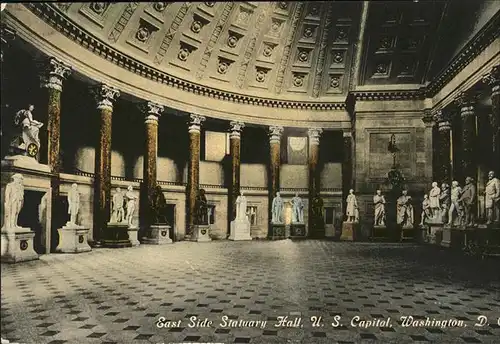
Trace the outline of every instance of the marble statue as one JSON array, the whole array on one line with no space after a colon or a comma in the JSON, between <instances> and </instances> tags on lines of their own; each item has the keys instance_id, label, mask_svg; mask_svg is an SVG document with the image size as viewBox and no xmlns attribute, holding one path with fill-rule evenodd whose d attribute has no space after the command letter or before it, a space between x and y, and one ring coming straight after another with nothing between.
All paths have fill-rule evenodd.
<instances>
[{"instance_id":1,"label":"marble statue","mask_svg":"<svg viewBox=\"0 0 500 344\"><path fill-rule=\"evenodd\" d=\"M486 212L487 224L490 224L499 220L497 215L498 211L498 207L500 199L500 180L495 177L495 173L491 170L488 174L488 180L485 187L485 204Z\"/></svg>"},{"instance_id":2,"label":"marble statue","mask_svg":"<svg viewBox=\"0 0 500 344\"><path fill-rule=\"evenodd\" d=\"M404 228L408 228L413 227L414 219L414 211L412 203L412 197L407 195L407 190L403 190L401 196L397 200L397 224L402 226Z\"/></svg>"},{"instance_id":3,"label":"marble statue","mask_svg":"<svg viewBox=\"0 0 500 344\"><path fill-rule=\"evenodd\" d=\"M475 220L475 210L477 203L477 194L476 187L474 183L474 179L470 177L466 177L465 184L459 197L459 202L463 208L463 219L462 224L468 226L474 226L476 221Z\"/></svg>"},{"instance_id":4,"label":"marble statue","mask_svg":"<svg viewBox=\"0 0 500 344\"><path fill-rule=\"evenodd\" d=\"M280 192L277 192L275 197L272 202L272 223L279 223L277 224L283 223L283 210L284 204L283 200L280 196Z\"/></svg>"},{"instance_id":5,"label":"marble statue","mask_svg":"<svg viewBox=\"0 0 500 344\"><path fill-rule=\"evenodd\" d=\"M441 188L441 193L439 198L439 202L441 210L441 218L444 224L447 222L448 213L450 208L451 199L450 194L450 189L448 184L446 183L442 183Z\"/></svg>"},{"instance_id":6,"label":"marble statue","mask_svg":"<svg viewBox=\"0 0 500 344\"><path fill-rule=\"evenodd\" d=\"M32 113L34 109L34 105L29 105L28 109L24 110L24 109L17 112L14 119L14 124L20 127L21 131L21 137L22 142L18 142L18 147L24 150L30 149L30 144L35 144L37 151L40 147L39 130L44 124L33 119Z\"/></svg>"},{"instance_id":7,"label":"marble statue","mask_svg":"<svg viewBox=\"0 0 500 344\"><path fill-rule=\"evenodd\" d=\"M457 223L461 223L462 219L462 207L460 201L459 203L459 198L462 192L462 188L459 185L458 181L452 181L451 194L451 203L448 214L448 225L456 225Z\"/></svg>"},{"instance_id":8,"label":"marble statue","mask_svg":"<svg viewBox=\"0 0 500 344\"><path fill-rule=\"evenodd\" d=\"M123 222L124 218L125 218L124 207L124 196L122 190L121 192L121 188L117 187L112 199L113 207L112 219L111 222L119 223Z\"/></svg>"},{"instance_id":9,"label":"marble statue","mask_svg":"<svg viewBox=\"0 0 500 344\"><path fill-rule=\"evenodd\" d=\"M6 185L5 194L5 214L4 227L7 232L14 232L18 227L18 217L23 205L24 199L24 193L23 176L20 174L14 174L12 177L12 181Z\"/></svg>"},{"instance_id":10,"label":"marble statue","mask_svg":"<svg viewBox=\"0 0 500 344\"><path fill-rule=\"evenodd\" d=\"M138 197L133 191L133 187L130 185L127 190L125 194L126 202L126 220L129 227L134 227L133 224L133 217L135 210Z\"/></svg>"},{"instance_id":11,"label":"marble statue","mask_svg":"<svg viewBox=\"0 0 500 344\"><path fill-rule=\"evenodd\" d=\"M194 224L197 225L208 225L208 203L207 199L205 195L205 191L204 189L200 189L196 197L195 204L195 219Z\"/></svg>"},{"instance_id":12,"label":"marble statue","mask_svg":"<svg viewBox=\"0 0 500 344\"><path fill-rule=\"evenodd\" d=\"M167 206L166 200L160 185L157 185L153 190L151 195L150 204L150 208L151 214L149 220L154 224L163 224L167 223L165 216L165 210Z\"/></svg>"},{"instance_id":13,"label":"marble statue","mask_svg":"<svg viewBox=\"0 0 500 344\"><path fill-rule=\"evenodd\" d=\"M236 202L236 220L248 220L248 217L246 213L247 211L247 202L246 195L245 197L243 191L241 191L239 196L237 197Z\"/></svg>"},{"instance_id":14,"label":"marble statue","mask_svg":"<svg viewBox=\"0 0 500 344\"><path fill-rule=\"evenodd\" d=\"M422 226L426 223L428 219L432 217L432 213L430 205L430 201L428 196L426 193L422 202L422 209L421 220L420 225Z\"/></svg>"},{"instance_id":15,"label":"marble statue","mask_svg":"<svg viewBox=\"0 0 500 344\"><path fill-rule=\"evenodd\" d=\"M385 226L385 206L386 202L385 197L381 194L381 190L377 190L376 193L373 198L374 208L374 226Z\"/></svg>"},{"instance_id":16,"label":"marble statue","mask_svg":"<svg viewBox=\"0 0 500 344\"><path fill-rule=\"evenodd\" d=\"M354 194L354 190L350 189L346 200L347 204L346 210L347 222L359 222L359 211L356 197Z\"/></svg>"},{"instance_id":17,"label":"marble statue","mask_svg":"<svg viewBox=\"0 0 500 344\"><path fill-rule=\"evenodd\" d=\"M300 198L298 193L296 193L294 197L293 197L291 201L292 205L292 223L304 223L304 217L303 213L304 205L302 199Z\"/></svg>"},{"instance_id":18,"label":"marble statue","mask_svg":"<svg viewBox=\"0 0 500 344\"><path fill-rule=\"evenodd\" d=\"M429 205L431 213L432 218L436 218L439 216L440 212L440 203L439 201L441 193L441 189L438 187L438 183L437 182L433 182L432 184L432 188L429 193Z\"/></svg>"},{"instance_id":19,"label":"marble statue","mask_svg":"<svg viewBox=\"0 0 500 344\"><path fill-rule=\"evenodd\" d=\"M73 183L69 192L68 193L67 197L68 205L68 214L70 215L70 219L69 224L76 225L77 217L79 211L80 205L80 194L78 190L78 185L75 183Z\"/></svg>"}]
</instances>

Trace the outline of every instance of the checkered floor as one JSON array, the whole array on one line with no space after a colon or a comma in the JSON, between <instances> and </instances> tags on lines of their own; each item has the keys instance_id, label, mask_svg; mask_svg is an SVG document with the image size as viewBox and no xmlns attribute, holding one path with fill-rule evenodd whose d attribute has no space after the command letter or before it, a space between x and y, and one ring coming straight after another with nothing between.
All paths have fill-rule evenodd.
<instances>
[{"instance_id":1,"label":"checkered floor","mask_svg":"<svg viewBox=\"0 0 500 344\"><path fill-rule=\"evenodd\" d=\"M28 344L49 343L55 344L92 343L263 343L399 343L429 342L440 343L500 343L500 327L497 323L500 316L500 269L497 261L480 261L458 256L435 247L399 244L345 243L321 241L230 242L224 241L205 243L182 242L164 246L145 246L123 249L101 249L77 255L44 255L40 261L1 266L1 338ZM428 318L440 320L455 319L463 321L465 327L443 328L439 326L401 327L400 316L411 315L418 320ZM231 320L267 320L266 328L227 328L220 325L224 316ZM350 326L350 320L358 314L362 320L391 318L391 326L362 328ZM302 318L302 328L274 327L282 315L289 319ZM188 326L192 316L213 321L213 327L192 328ZM182 320L179 327L159 328L155 325L162 316L171 321ZM488 317L488 325L474 326L479 315ZM339 328L331 326L336 314L341 316ZM322 317L321 324L313 326L311 317Z\"/></svg>"}]
</instances>

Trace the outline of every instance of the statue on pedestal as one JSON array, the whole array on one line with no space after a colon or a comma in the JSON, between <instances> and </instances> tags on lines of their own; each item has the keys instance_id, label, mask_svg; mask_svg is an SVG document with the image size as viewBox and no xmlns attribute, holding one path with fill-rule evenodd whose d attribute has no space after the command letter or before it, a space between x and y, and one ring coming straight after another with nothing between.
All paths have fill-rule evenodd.
<instances>
[{"instance_id":1,"label":"statue on pedestal","mask_svg":"<svg viewBox=\"0 0 500 344\"><path fill-rule=\"evenodd\" d=\"M112 199L113 206L113 210L111 220L111 222L115 223L119 223L123 222L125 216L124 209L124 197L123 192L122 192L120 187L117 187Z\"/></svg>"},{"instance_id":2,"label":"statue on pedestal","mask_svg":"<svg viewBox=\"0 0 500 344\"><path fill-rule=\"evenodd\" d=\"M246 213L247 211L247 202L246 195L245 197L243 192L242 190L236 200L236 220L247 220L248 222L248 217Z\"/></svg>"},{"instance_id":3,"label":"statue on pedestal","mask_svg":"<svg viewBox=\"0 0 500 344\"><path fill-rule=\"evenodd\" d=\"M304 219L303 214L304 205L302 199L300 198L298 193L296 193L294 197L293 197L291 201L292 205L292 223L304 223Z\"/></svg>"},{"instance_id":4,"label":"statue on pedestal","mask_svg":"<svg viewBox=\"0 0 500 344\"><path fill-rule=\"evenodd\" d=\"M485 188L485 206L486 210L487 224L491 224L491 223L499 221L498 214L498 206L500 199L500 183L499 179L495 177L495 173L491 170L488 174L488 181Z\"/></svg>"},{"instance_id":5,"label":"statue on pedestal","mask_svg":"<svg viewBox=\"0 0 500 344\"><path fill-rule=\"evenodd\" d=\"M405 228L409 228L413 227L414 219L414 211L412 203L412 197L407 195L407 190L403 190L401 196L397 200L397 224Z\"/></svg>"},{"instance_id":6,"label":"statue on pedestal","mask_svg":"<svg viewBox=\"0 0 500 344\"><path fill-rule=\"evenodd\" d=\"M40 147L39 130L44 124L40 122L33 119L32 113L34 109L34 105L29 105L28 109L24 109L17 112L14 118L14 125L20 129L20 133L12 142L12 146L22 150L26 151L29 156L33 157L37 157Z\"/></svg>"},{"instance_id":7,"label":"statue on pedestal","mask_svg":"<svg viewBox=\"0 0 500 344\"><path fill-rule=\"evenodd\" d=\"M125 194L126 202L126 220L129 227L134 227L132 221L133 221L133 217L136 206L136 204L138 197L133 191L133 187L130 185L127 190Z\"/></svg>"},{"instance_id":8,"label":"statue on pedestal","mask_svg":"<svg viewBox=\"0 0 500 344\"><path fill-rule=\"evenodd\" d=\"M68 213L70 216L70 220L68 224L72 225L76 225L78 212L79 212L80 204L80 194L78 190L78 185L75 183L73 183L69 192L68 193L67 197L68 205Z\"/></svg>"},{"instance_id":9,"label":"statue on pedestal","mask_svg":"<svg viewBox=\"0 0 500 344\"><path fill-rule=\"evenodd\" d=\"M465 185L459 197L459 203L461 203L463 207L464 214L462 224L468 226L474 226L476 221L475 220L475 210L477 203L477 194L476 187L474 184L474 179L470 177L466 177L465 181Z\"/></svg>"},{"instance_id":10,"label":"statue on pedestal","mask_svg":"<svg viewBox=\"0 0 500 344\"><path fill-rule=\"evenodd\" d=\"M442 183L441 189L441 193L439 198L439 202L441 209L441 218L443 223L447 223L448 212L449 212L451 200L450 191L449 185L446 183Z\"/></svg>"},{"instance_id":11,"label":"statue on pedestal","mask_svg":"<svg viewBox=\"0 0 500 344\"><path fill-rule=\"evenodd\" d=\"M421 220L420 225L422 226L427 222L425 221L432 217L432 213L430 205L430 201L429 198L427 194L425 194L422 203L422 209Z\"/></svg>"},{"instance_id":12,"label":"statue on pedestal","mask_svg":"<svg viewBox=\"0 0 500 344\"><path fill-rule=\"evenodd\" d=\"M150 209L151 213L150 217L150 221L152 221L152 224L166 224L167 222L165 216L165 210L167 205L166 200L160 185L157 185L153 190L150 201Z\"/></svg>"},{"instance_id":13,"label":"statue on pedestal","mask_svg":"<svg viewBox=\"0 0 500 344\"><path fill-rule=\"evenodd\" d=\"M272 214L272 218L271 222L277 224L282 224L283 222L283 210L284 204L283 200L280 196L280 192L277 192L275 197L272 202L272 209L271 207Z\"/></svg>"},{"instance_id":14,"label":"statue on pedestal","mask_svg":"<svg viewBox=\"0 0 500 344\"><path fill-rule=\"evenodd\" d=\"M448 225L457 225L457 218L459 223L461 223L463 214L462 213L462 207L459 200L460 196L462 192L462 188L459 185L458 181L453 181L451 191L451 205L449 209L448 218Z\"/></svg>"},{"instance_id":15,"label":"statue on pedestal","mask_svg":"<svg viewBox=\"0 0 500 344\"><path fill-rule=\"evenodd\" d=\"M195 206L195 219L194 224L197 225L208 225L208 203L207 199L205 195L205 190L203 189L199 189L197 197L196 195Z\"/></svg>"},{"instance_id":16,"label":"statue on pedestal","mask_svg":"<svg viewBox=\"0 0 500 344\"><path fill-rule=\"evenodd\" d=\"M314 218L314 223L323 223L323 201L319 194L315 194L317 195L313 198L312 207L312 214Z\"/></svg>"},{"instance_id":17,"label":"statue on pedestal","mask_svg":"<svg viewBox=\"0 0 500 344\"><path fill-rule=\"evenodd\" d=\"M359 211L356 197L354 194L354 190L350 189L346 200L347 204L346 210L347 222L359 222Z\"/></svg>"},{"instance_id":18,"label":"statue on pedestal","mask_svg":"<svg viewBox=\"0 0 500 344\"><path fill-rule=\"evenodd\" d=\"M385 197L381 194L381 190L377 190L376 193L373 198L374 208L374 226L385 226L385 206L386 202Z\"/></svg>"},{"instance_id":19,"label":"statue on pedestal","mask_svg":"<svg viewBox=\"0 0 500 344\"><path fill-rule=\"evenodd\" d=\"M24 193L23 176L20 174L14 174L12 177L12 181L6 185L5 194L5 204L4 202L5 210L4 227L7 232L13 232L19 228L18 223L18 217L23 205L24 199Z\"/></svg>"},{"instance_id":20,"label":"statue on pedestal","mask_svg":"<svg viewBox=\"0 0 500 344\"><path fill-rule=\"evenodd\" d=\"M438 182L433 182L432 184L432 188L429 193L429 204L432 218L438 218L440 213L440 200L441 190L438 186Z\"/></svg>"}]
</instances>

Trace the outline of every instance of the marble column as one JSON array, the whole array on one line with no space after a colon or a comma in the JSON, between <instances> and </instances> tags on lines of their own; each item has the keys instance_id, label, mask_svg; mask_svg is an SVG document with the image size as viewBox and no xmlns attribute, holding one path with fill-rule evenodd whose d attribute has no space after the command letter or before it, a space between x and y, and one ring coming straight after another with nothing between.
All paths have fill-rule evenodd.
<instances>
[{"instance_id":1,"label":"marble column","mask_svg":"<svg viewBox=\"0 0 500 344\"><path fill-rule=\"evenodd\" d=\"M497 176L500 175L500 66L497 65L493 67L491 71L482 78L484 82L491 87L491 91L492 111L489 117L491 127L492 135L493 155L491 160L491 164L490 168L495 171Z\"/></svg>"},{"instance_id":2,"label":"marble column","mask_svg":"<svg viewBox=\"0 0 500 344\"><path fill-rule=\"evenodd\" d=\"M477 99L476 95L470 92L465 93L463 92L456 97L455 102L459 109L459 113L461 121L461 133L462 137L461 144L460 157L459 161L461 173L464 179L469 176L475 179L477 170L476 163L475 154L478 154L475 150L476 138L476 129L475 104ZM463 185L464 180L460 180L461 184Z\"/></svg>"},{"instance_id":3,"label":"marble column","mask_svg":"<svg viewBox=\"0 0 500 344\"><path fill-rule=\"evenodd\" d=\"M318 233L323 228L315 228L314 224L312 203L316 195L319 195L320 191L320 175L318 166L319 162L320 137L323 130L320 128L312 128L308 130L309 151L308 158L308 184L309 188L308 199L308 212L309 236L316 237L323 237L325 233Z\"/></svg>"},{"instance_id":4,"label":"marble column","mask_svg":"<svg viewBox=\"0 0 500 344\"><path fill-rule=\"evenodd\" d=\"M147 213L150 214L152 196L157 183L157 163L158 141L158 120L164 110L164 106L152 102L148 102L140 106L140 109L145 116L145 149L143 163L143 174L144 192L143 196L147 201ZM147 226L148 226L152 223L147 215L144 219Z\"/></svg>"},{"instance_id":5,"label":"marble column","mask_svg":"<svg viewBox=\"0 0 500 344\"><path fill-rule=\"evenodd\" d=\"M272 201L276 194L280 189L280 176L281 154L281 138L284 128L281 126L270 126L269 129L270 157L269 171L268 178L268 202L269 200L268 208L269 224L272 217L271 213L272 209ZM272 234L271 230L268 231L268 236Z\"/></svg>"},{"instance_id":6,"label":"marble column","mask_svg":"<svg viewBox=\"0 0 500 344\"><path fill-rule=\"evenodd\" d=\"M350 189L353 188L353 137L351 131L343 131L343 159L341 167L342 175L342 206L343 204L342 212L345 213L346 205L346 200Z\"/></svg>"},{"instance_id":7,"label":"marble column","mask_svg":"<svg viewBox=\"0 0 500 344\"><path fill-rule=\"evenodd\" d=\"M110 217L111 187L111 148L112 126L113 104L120 95L119 90L104 84L96 88L94 92L100 117L99 140L95 154L94 201L93 240L98 243L102 237L102 231L105 230Z\"/></svg>"},{"instance_id":8,"label":"marble column","mask_svg":"<svg viewBox=\"0 0 500 344\"><path fill-rule=\"evenodd\" d=\"M230 145L231 167L231 181L229 193L228 222L230 222L235 219L236 211L235 203L240 191L240 168L241 160L240 162L241 133L244 127L244 123L236 121L230 121Z\"/></svg>"},{"instance_id":9,"label":"marble column","mask_svg":"<svg viewBox=\"0 0 500 344\"><path fill-rule=\"evenodd\" d=\"M425 171L425 177L430 181L433 177L433 163L434 159L433 156L434 152L433 147L433 130L435 123L430 109L424 109L424 116L421 118L425 126L424 138L425 144L425 154L426 154L425 158L426 162Z\"/></svg>"},{"instance_id":10,"label":"marble column","mask_svg":"<svg viewBox=\"0 0 500 344\"><path fill-rule=\"evenodd\" d=\"M187 216L186 223L186 234L190 236L194 224L195 212L195 206L196 198L199 188L199 173L200 151L200 143L201 127L206 118L202 116L191 113L188 131L189 133L189 154L187 183L186 196L186 212Z\"/></svg>"},{"instance_id":11,"label":"marble column","mask_svg":"<svg viewBox=\"0 0 500 344\"><path fill-rule=\"evenodd\" d=\"M435 146L436 159L435 174L436 180L441 186L441 183L446 183L450 185L451 176L450 143L450 137L451 125L447 115L442 111L442 110L438 110L434 115L434 120L437 124L437 143Z\"/></svg>"}]
</instances>

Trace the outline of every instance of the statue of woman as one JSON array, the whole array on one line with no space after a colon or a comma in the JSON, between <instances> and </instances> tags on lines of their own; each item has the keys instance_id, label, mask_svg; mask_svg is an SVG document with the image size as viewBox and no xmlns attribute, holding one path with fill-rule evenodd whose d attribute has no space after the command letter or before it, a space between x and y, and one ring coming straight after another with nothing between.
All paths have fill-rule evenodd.
<instances>
[{"instance_id":1,"label":"statue of woman","mask_svg":"<svg viewBox=\"0 0 500 344\"><path fill-rule=\"evenodd\" d=\"M272 202L272 223L283 223L283 219L282 215L284 203L281 197L279 192L277 192L275 197Z\"/></svg>"},{"instance_id":2,"label":"statue of woman","mask_svg":"<svg viewBox=\"0 0 500 344\"><path fill-rule=\"evenodd\" d=\"M125 194L126 202L126 219L129 227L133 227L133 223L132 222L134 213L136 206L136 201L138 198L133 191L133 189L132 185L130 185L127 190Z\"/></svg>"},{"instance_id":3,"label":"statue of woman","mask_svg":"<svg viewBox=\"0 0 500 344\"><path fill-rule=\"evenodd\" d=\"M299 196L297 192L291 201L292 205L292 223L302 223L304 222L303 215L303 209L304 207L302 199Z\"/></svg>"},{"instance_id":4,"label":"statue of woman","mask_svg":"<svg viewBox=\"0 0 500 344\"><path fill-rule=\"evenodd\" d=\"M24 146L23 149L28 149L28 146L32 143L36 144L38 149L40 147L39 130L44 124L33 119L32 111L34 110L34 105L29 105L28 110L21 110L17 112L14 120L15 124L20 126L22 130L22 138Z\"/></svg>"},{"instance_id":5,"label":"statue of woman","mask_svg":"<svg viewBox=\"0 0 500 344\"><path fill-rule=\"evenodd\" d=\"M80 195L78 189L78 185L75 183L73 183L67 197L68 205L68 214L70 214L70 219L69 224L76 225L77 217L79 211L80 203Z\"/></svg>"},{"instance_id":6,"label":"statue of woman","mask_svg":"<svg viewBox=\"0 0 500 344\"><path fill-rule=\"evenodd\" d=\"M411 196L407 196L407 190L403 190L401 196L397 200L397 224L400 225L404 228L413 227L414 212L412 204L411 205L412 200Z\"/></svg>"},{"instance_id":7,"label":"statue of woman","mask_svg":"<svg viewBox=\"0 0 500 344\"><path fill-rule=\"evenodd\" d=\"M23 205L24 199L24 193L23 176L18 173L12 176L12 181L7 184L5 191L5 215L4 226L7 232L14 232L18 227L18 217Z\"/></svg>"},{"instance_id":8,"label":"statue of woman","mask_svg":"<svg viewBox=\"0 0 500 344\"><path fill-rule=\"evenodd\" d=\"M375 216L374 225L377 226L385 226L385 202L386 204L385 197L381 194L381 190L376 190L376 194L373 198L374 206L374 218Z\"/></svg>"},{"instance_id":9,"label":"statue of woman","mask_svg":"<svg viewBox=\"0 0 500 344\"><path fill-rule=\"evenodd\" d=\"M247 200L243 193L243 191L241 191L239 196L237 197L236 202L236 220L248 220L248 217L246 213L247 209Z\"/></svg>"},{"instance_id":10,"label":"statue of woman","mask_svg":"<svg viewBox=\"0 0 500 344\"><path fill-rule=\"evenodd\" d=\"M358 222L359 220L359 211L356 197L354 194L354 190L350 189L346 200L347 204L346 210L347 222Z\"/></svg>"}]
</instances>

